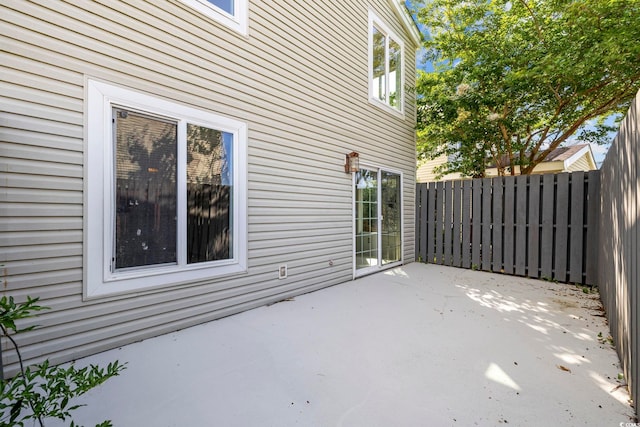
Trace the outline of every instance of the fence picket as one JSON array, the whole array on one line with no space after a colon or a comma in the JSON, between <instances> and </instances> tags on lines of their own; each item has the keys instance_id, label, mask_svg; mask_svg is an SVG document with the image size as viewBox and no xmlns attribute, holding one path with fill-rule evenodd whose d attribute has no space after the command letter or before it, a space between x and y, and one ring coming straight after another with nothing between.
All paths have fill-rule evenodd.
<instances>
[{"instance_id":1,"label":"fence picket","mask_svg":"<svg viewBox=\"0 0 640 427\"><path fill-rule=\"evenodd\" d=\"M514 244L515 228L514 216L515 214L515 177L510 176L505 178L504 199L504 245L503 249L504 259L504 272L507 274L514 274L514 258L515 248Z\"/></svg>"},{"instance_id":2,"label":"fence picket","mask_svg":"<svg viewBox=\"0 0 640 427\"><path fill-rule=\"evenodd\" d=\"M543 194L542 213L542 224L540 250L541 254L540 258L541 276L543 278L551 279L553 272L553 251L554 219L555 179L554 175L549 174L543 176L543 185L542 190Z\"/></svg>"},{"instance_id":3,"label":"fence picket","mask_svg":"<svg viewBox=\"0 0 640 427\"><path fill-rule=\"evenodd\" d=\"M493 211L492 230L492 269L494 272L498 272L502 271L502 249L503 213L503 177L492 178L492 207Z\"/></svg>"},{"instance_id":4,"label":"fence picket","mask_svg":"<svg viewBox=\"0 0 640 427\"><path fill-rule=\"evenodd\" d=\"M453 217L452 213L453 207L453 198L452 181L446 181L444 188L444 198L445 204L444 215L444 252L443 261L445 265L452 265L452 227Z\"/></svg>"},{"instance_id":5,"label":"fence picket","mask_svg":"<svg viewBox=\"0 0 640 427\"><path fill-rule=\"evenodd\" d=\"M482 180L474 180L472 183L473 189L472 204L473 208L472 213L472 268L479 268L481 261L481 252L480 254L481 242L482 206Z\"/></svg>"},{"instance_id":6,"label":"fence picket","mask_svg":"<svg viewBox=\"0 0 640 427\"><path fill-rule=\"evenodd\" d=\"M515 264L515 275L525 276L526 272L527 238L526 239L527 229L527 176L516 176L516 241Z\"/></svg>"},{"instance_id":7,"label":"fence picket","mask_svg":"<svg viewBox=\"0 0 640 427\"><path fill-rule=\"evenodd\" d=\"M481 248L482 270L488 271L491 270L491 238L492 206L491 178L484 178L482 181L482 234Z\"/></svg>"},{"instance_id":8,"label":"fence picket","mask_svg":"<svg viewBox=\"0 0 640 427\"><path fill-rule=\"evenodd\" d=\"M471 186L472 182L468 180L465 180L462 186L463 187L462 202L462 267L467 268L471 267L470 247L471 241Z\"/></svg>"},{"instance_id":9,"label":"fence picket","mask_svg":"<svg viewBox=\"0 0 640 427\"><path fill-rule=\"evenodd\" d=\"M452 265L457 267L461 266L461 212L461 181L454 181L453 184L453 236L452 245L453 255Z\"/></svg>"},{"instance_id":10,"label":"fence picket","mask_svg":"<svg viewBox=\"0 0 640 427\"><path fill-rule=\"evenodd\" d=\"M421 221L415 226L417 227L416 234L419 238L419 244L418 255L422 261L427 261L428 223L427 221ZM428 200L428 191L427 184L420 184L418 188L419 199L419 203L417 203L417 210L419 207L419 216L426 219L429 207Z\"/></svg>"},{"instance_id":11,"label":"fence picket","mask_svg":"<svg viewBox=\"0 0 640 427\"><path fill-rule=\"evenodd\" d=\"M435 263L439 264L443 264L443 256L444 252L443 247L443 223L446 200L444 196L444 183L439 181L436 185L436 218L435 241Z\"/></svg>"},{"instance_id":12,"label":"fence picket","mask_svg":"<svg viewBox=\"0 0 640 427\"><path fill-rule=\"evenodd\" d=\"M432 263L435 262L435 249L434 251L435 231L436 227L435 220L437 211L435 203L436 199L436 184L433 182L429 183L428 206L428 212L429 214L427 218L428 224L427 230L428 234L427 241L427 257L426 262Z\"/></svg>"},{"instance_id":13,"label":"fence picket","mask_svg":"<svg viewBox=\"0 0 640 427\"><path fill-rule=\"evenodd\" d=\"M561 282L566 282L567 276L568 227L569 213L569 173L562 173L557 175L556 203L555 240L555 246L554 275L554 279Z\"/></svg>"},{"instance_id":14,"label":"fence picket","mask_svg":"<svg viewBox=\"0 0 640 427\"><path fill-rule=\"evenodd\" d=\"M598 279L598 261L599 239L600 214L601 210L600 203L600 186L601 184L599 171L589 171L587 178L588 192L587 221L587 230L585 240L583 243L586 248L585 261L584 267L586 271L585 283L591 285L596 284Z\"/></svg>"},{"instance_id":15,"label":"fence picket","mask_svg":"<svg viewBox=\"0 0 640 427\"><path fill-rule=\"evenodd\" d=\"M529 277L540 278L539 265L539 261L540 253L539 249L540 239L540 175L533 175L529 177L529 208L528 212L529 216L528 221L528 251L527 274Z\"/></svg>"},{"instance_id":16,"label":"fence picket","mask_svg":"<svg viewBox=\"0 0 640 427\"><path fill-rule=\"evenodd\" d=\"M584 195L585 175L582 171L571 173L571 201L570 205L571 217L569 247L569 280L574 283L583 283L583 270L582 266L583 256L583 244L584 222Z\"/></svg>"}]
</instances>

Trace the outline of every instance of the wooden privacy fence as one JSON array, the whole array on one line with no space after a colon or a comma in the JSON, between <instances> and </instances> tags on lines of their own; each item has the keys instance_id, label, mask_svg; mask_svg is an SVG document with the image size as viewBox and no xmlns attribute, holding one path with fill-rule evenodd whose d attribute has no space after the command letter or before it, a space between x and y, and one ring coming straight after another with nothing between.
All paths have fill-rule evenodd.
<instances>
[{"instance_id":1,"label":"wooden privacy fence","mask_svg":"<svg viewBox=\"0 0 640 427\"><path fill-rule=\"evenodd\" d=\"M640 149L640 92L638 92L627 113L601 167L602 204L599 249L599 276L598 285L615 345L621 360L625 377L635 404L636 415L640 413L640 312Z\"/></svg>"},{"instance_id":2,"label":"wooden privacy fence","mask_svg":"<svg viewBox=\"0 0 640 427\"><path fill-rule=\"evenodd\" d=\"M594 285L597 280L597 255L599 216L599 171L554 174L501 177L417 184L416 199L416 256L418 261L553 280Z\"/></svg>"}]
</instances>

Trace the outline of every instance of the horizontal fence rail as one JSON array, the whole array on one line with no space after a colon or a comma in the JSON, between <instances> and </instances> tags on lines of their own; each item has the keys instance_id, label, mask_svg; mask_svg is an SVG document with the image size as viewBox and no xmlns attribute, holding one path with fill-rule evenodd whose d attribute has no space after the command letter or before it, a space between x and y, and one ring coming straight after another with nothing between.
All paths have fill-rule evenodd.
<instances>
[{"instance_id":1,"label":"horizontal fence rail","mask_svg":"<svg viewBox=\"0 0 640 427\"><path fill-rule=\"evenodd\" d=\"M597 259L600 187L599 171L501 177L416 184L416 256L418 261L566 282L594 285L597 280Z\"/></svg>"}]
</instances>

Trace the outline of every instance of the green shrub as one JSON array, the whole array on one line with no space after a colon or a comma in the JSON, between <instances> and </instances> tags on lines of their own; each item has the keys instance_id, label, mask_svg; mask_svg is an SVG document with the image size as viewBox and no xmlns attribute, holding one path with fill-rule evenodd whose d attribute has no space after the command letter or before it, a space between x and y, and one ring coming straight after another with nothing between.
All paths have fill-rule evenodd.
<instances>
[{"instance_id":1,"label":"green shrub","mask_svg":"<svg viewBox=\"0 0 640 427\"><path fill-rule=\"evenodd\" d=\"M73 364L67 367L52 366L47 359L42 363L34 366L24 367L20 350L12 335L34 329L35 326L19 329L15 326L17 320L35 316L35 313L49 308L37 305L38 298L27 297L26 302L16 304L13 298L4 296L0 300L0 330L12 343L18 356L20 371L14 378L0 381L0 427L11 426L24 426L25 421L37 421L40 426L44 427L44 420L48 418L57 418L64 421L71 420L71 427L78 427L71 418L70 412L84 405L74 405L70 400L83 394L124 370L125 366L117 361L111 363L105 368L93 365L78 370ZM112 425L110 421L104 421L96 427L107 427Z\"/></svg>"}]
</instances>

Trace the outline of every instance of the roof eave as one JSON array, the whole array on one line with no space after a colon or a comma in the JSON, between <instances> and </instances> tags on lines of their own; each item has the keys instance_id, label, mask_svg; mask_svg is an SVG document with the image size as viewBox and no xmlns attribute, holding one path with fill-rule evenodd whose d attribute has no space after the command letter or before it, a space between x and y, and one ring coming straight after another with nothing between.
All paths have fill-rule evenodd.
<instances>
[{"instance_id":1,"label":"roof eave","mask_svg":"<svg viewBox=\"0 0 640 427\"><path fill-rule=\"evenodd\" d=\"M591 148L590 144L584 144L586 145L574 154L564 161L565 169L568 169L568 167L579 159L584 155L586 155L588 161L591 165L595 165L595 160Z\"/></svg>"},{"instance_id":2,"label":"roof eave","mask_svg":"<svg viewBox=\"0 0 640 427\"><path fill-rule=\"evenodd\" d=\"M417 49L421 46L422 38L421 34L416 24L405 5L403 0L390 0L394 7L397 14L401 20L403 25L409 34Z\"/></svg>"}]
</instances>

